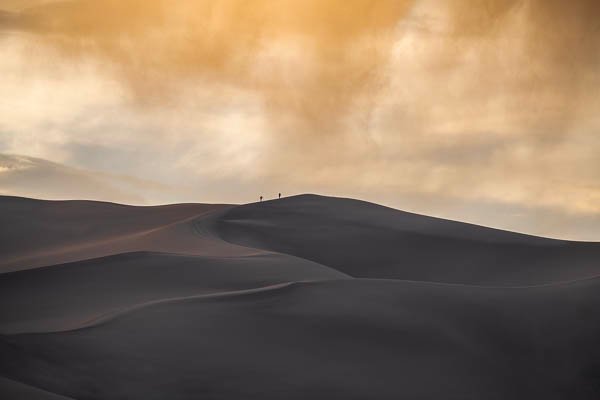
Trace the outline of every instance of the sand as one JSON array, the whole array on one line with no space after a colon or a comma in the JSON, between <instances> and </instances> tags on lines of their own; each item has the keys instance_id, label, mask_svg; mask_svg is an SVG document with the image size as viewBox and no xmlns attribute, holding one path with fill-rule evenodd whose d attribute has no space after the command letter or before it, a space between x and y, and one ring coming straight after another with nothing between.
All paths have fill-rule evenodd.
<instances>
[{"instance_id":1,"label":"sand","mask_svg":"<svg viewBox=\"0 0 600 400\"><path fill-rule=\"evenodd\" d=\"M546 239L403 212L356 200L307 195L239 206L188 204L153 207L136 207L89 201L52 202L12 197L0 197L0 398L81 399L594 399L600 398L600 315L600 244Z\"/></svg>"}]
</instances>

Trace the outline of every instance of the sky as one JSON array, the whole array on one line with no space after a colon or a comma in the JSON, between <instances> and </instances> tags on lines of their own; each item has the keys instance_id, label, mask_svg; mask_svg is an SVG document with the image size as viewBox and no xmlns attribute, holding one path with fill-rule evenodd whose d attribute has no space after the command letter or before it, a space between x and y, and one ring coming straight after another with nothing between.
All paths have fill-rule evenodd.
<instances>
[{"instance_id":1,"label":"sky","mask_svg":"<svg viewBox=\"0 0 600 400\"><path fill-rule=\"evenodd\" d=\"M582 240L600 240L600 3L595 0L252 0L179 1L157 0L0 0L0 193L52 199L87 198L138 204L189 202L247 203L264 198L308 192L364 199L401 209L540 235Z\"/></svg>"}]
</instances>

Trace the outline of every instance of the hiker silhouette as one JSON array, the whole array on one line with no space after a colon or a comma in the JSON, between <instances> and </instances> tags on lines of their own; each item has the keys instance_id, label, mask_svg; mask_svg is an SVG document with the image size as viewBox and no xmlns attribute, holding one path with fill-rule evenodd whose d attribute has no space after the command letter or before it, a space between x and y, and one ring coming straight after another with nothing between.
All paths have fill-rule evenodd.
<instances>
[{"instance_id":1,"label":"hiker silhouette","mask_svg":"<svg viewBox=\"0 0 600 400\"><path fill-rule=\"evenodd\" d=\"M281 197L281 193L278 194L279 200Z\"/></svg>"}]
</instances>

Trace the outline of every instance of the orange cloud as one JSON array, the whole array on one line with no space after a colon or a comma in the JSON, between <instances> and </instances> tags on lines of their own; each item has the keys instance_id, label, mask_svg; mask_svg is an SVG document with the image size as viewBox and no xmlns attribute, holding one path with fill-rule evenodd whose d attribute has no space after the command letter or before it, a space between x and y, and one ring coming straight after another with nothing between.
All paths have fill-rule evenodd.
<instances>
[{"instance_id":1,"label":"orange cloud","mask_svg":"<svg viewBox=\"0 0 600 400\"><path fill-rule=\"evenodd\" d=\"M114 78L134 102L126 104L120 96L112 113L123 117L122 126L104 125L90 133L79 133L85 124L65 122L50 147L66 153L69 142L84 140L88 149L100 137L108 155L112 144L103 131L128 132L127 146L136 146L156 157L156 146L164 157L164 176L184 175L172 165L184 165L188 170L206 160L211 174L237 182L250 175L249 190L255 190L256 182L275 191L320 190L335 194L370 193L387 198L412 192L439 198L452 198L554 208L588 214L599 213L600 144L598 140L600 99L595 88L600 87L600 3L594 0L442 0L365 1L361 0L265 0L245 1L89 0L48 2L18 12L15 2L0 1L12 12L0 17L5 30L25 30L24 41L61 53L55 60L40 52L49 66L66 64L76 72L79 61L101 68L90 95L103 96L118 90L103 90L106 77ZM33 104L21 114L6 111L13 132L40 113L44 106ZM27 132L9 150L20 153L29 140L41 143L44 132ZM54 80L52 87L67 92L75 90ZM21 88L22 81L15 80L8 88ZM154 173L155 161L144 169ZM91 120L78 114L72 120ZM31 90L31 98L37 99L38 90ZM85 115L86 106L76 110Z\"/></svg>"}]
</instances>

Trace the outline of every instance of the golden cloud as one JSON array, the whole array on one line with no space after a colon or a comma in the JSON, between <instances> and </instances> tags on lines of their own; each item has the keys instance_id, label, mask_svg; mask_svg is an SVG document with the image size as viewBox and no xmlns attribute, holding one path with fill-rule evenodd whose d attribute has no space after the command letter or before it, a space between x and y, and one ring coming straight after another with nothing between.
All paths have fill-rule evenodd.
<instances>
[{"instance_id":1,"label":"golden cloud","mask_svg":"<svg viewBox=\"0 0 600 400\"><path fill-rule=\"evenodd\" d=\"M6 29L26 31L32 40L57 50L68 63L92 59L132 94L134 108L179 101L193 91L204 92L196 107L229 120L232 93L251 93L261 105L251 110L262 115L250 126L264 130L245 142L261 145L240 147L238 154L223 150L222 165L212 158L212 169L224 170L235 157L256 164L253 177L278 187L333 188L333 193L350 193L353 186L365 191L390 194L411 192L450 197L552 207L587 213L600 212L597 200L600 193L600 143L598 138L600 101L600 3L594 0L447 0L376 0L263 0L245 1L89 0L44 2L16 12L15 1L1 1L12 12L1 18ZM204 140L195 128L175 136L182 141ZM245 121L243 117L227 126L244 134ZM182 156L193 165L198 153ZM245 155L249 148L260 148L261 154ZM189 103L179 116L192 114ZM235 134L216 142L235 141Z\"/></svg>"}]
</instances>

